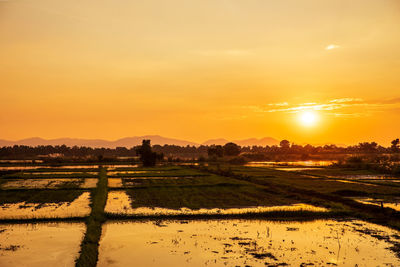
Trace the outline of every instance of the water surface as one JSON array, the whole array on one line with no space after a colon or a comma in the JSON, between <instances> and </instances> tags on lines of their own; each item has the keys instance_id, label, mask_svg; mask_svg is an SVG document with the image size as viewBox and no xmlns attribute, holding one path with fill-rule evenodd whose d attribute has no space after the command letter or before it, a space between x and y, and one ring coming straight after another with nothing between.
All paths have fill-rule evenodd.
<instances>
[{"instance_id":1,"label":"water surface","mask_svg":"<svg viewBox=\"0 0 400 267\"><path fill-rule=\"evenodd\" d=\"M103 234L100 245L98 266L241 266L304 266L308 265L319 266L400 266L400 261L392 251L388 249L392 246L391 242L396 241L399 233L388 228L358 221L352 221L340 222L332 220L305 222L277 222L254 220L204 220L200 221L163 221L129 222L122 223L114 222L107 222L103 227Z\"/></svg>"},{"instance_id":2,"label":"water surface","mask_svg":"<svg viewBox=\"0 0 400 267\"><path fill-rule=\"evenodd\" d=\"M301 211L324 212L328 211L326 208L318 207L312 205L300 203L291 205L271 206L239 207L241 208L228 208L224 209L220 208L213 208L209 209L203 208L195 210L183 207L179 209L173 209L157 207L144 207L132 208L131 203L131 199L125 191L109 191L105 211L111 214L119 214L139 216L181 215L230 215L235 214L258 213L281 211Z\"/></svg>"},{"instance_id":3,"label":"water surface","mask_svg":"<svg viewBox=\"0 0 400 267\"><path fill-rule=\"evenodd\" d=\"M64 186L69 186L74 185L78 188L83 179L76 178L72 179L57 179L53 178L55 179L7 179L1 186L2 189L51 189L60 188Z\"/></svg>"},{"instance_id":4,"label":"water surface","mask_svg":"<svg viewBox=\"0 0 400 267\"><path fill-rule=\"evenodd\" d=\"M0 225L0 266L4 267L27 266L31 267L56 266L74 266L74 262L79 253L80 243L83 237L85 230L85 223L37 223L35 224L6 224Z\"/></svg>"},{"instance_id":5,"label":"water surface","mask_svg":"<svg viewBox=\"0 0 400 267\"><path fill-rule=\"evenodd\" d=\"M58 218L79 217L83 217L88 216L91 210L89 205L90 205L90 192L84 192L77 198L71 202L45 203L28 203L24 202L14 203L5 203L0 205L0 219L20 219L43 218Z\"/></svg>"},{"instance_id":6,"label":"water surface","mask_svg":"<svg viewBox=\"0 0 400 267\"><path fill-rule=\"evenodd\" d=\"M245 165L245 166L254 167L264 167L285 166L302 166L306 167L319 166L328 166L338 161L332 160L324 160L320 161L316 160L309 160L307 161L268 161L250 162L246 164Z\"/></svg>"}]
</instances>

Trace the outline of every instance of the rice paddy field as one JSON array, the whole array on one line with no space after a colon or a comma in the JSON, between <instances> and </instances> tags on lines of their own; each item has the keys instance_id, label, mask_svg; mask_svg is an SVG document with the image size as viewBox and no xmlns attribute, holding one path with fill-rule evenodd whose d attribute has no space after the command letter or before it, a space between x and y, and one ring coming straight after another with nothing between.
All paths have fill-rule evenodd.
<instances>
[{"instance_id":1,"label":"rice paddy field","mask_svg":"<svg viewBox=\"0 0 400 267\"><path fill-rule=\"evenodd\" d=\"M329 162L257 162L241 166L225 164L189 165L167 164L149 168L126 164L100 165L95 164L48 166L40 162L9 162L0 162L0 266L157 266L400 266L400 204L399 177L389 176L366 170L343 169L331 166Z\"/></svg>"}]
</instances>

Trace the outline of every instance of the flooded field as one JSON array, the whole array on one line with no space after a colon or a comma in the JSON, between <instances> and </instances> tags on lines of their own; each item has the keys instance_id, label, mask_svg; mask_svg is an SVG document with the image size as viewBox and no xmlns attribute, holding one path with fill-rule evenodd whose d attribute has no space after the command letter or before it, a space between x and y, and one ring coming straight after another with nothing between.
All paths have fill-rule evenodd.
<instances>
[{"instance_id":1,"label":"flooded field","mask_svg":"<svg viewBox=\"0 0 400 267\"><path fill-rule=\"evenodd\" d=\"M368 171L355 171L326 166L327 162L277 162L265 168L255 168L235 165L200 167L169 165L148 168L117 165L111 169L81 169L92 165L59 166L59 171L55 167L42 165L32 172L23 170L19 173L5 173L0 181L0 266L34 266L53 265L72 266L79 253L79 245L85 231L85 224L76 224L67 239L62 236L70 224L44 224L16 225L6 224L11 220L29 220L33 222L37 219L56 220L71 218L78 220L105 218L107 222L99 221L89 226L86 235L96 234L100 241L98 266L225 266L400 266L400 256L390 249L396 246L400 249L400 233L385 227L361 221L348 221L351 214L363 214L364 218L376 216L395 218L400 208L397 203L398 189L394 183L400 179L392 176L374 174ZM325 218L337 218L338 214L345 214L342 221L333 220L300 222L255 220L262 218L289 220ZM164 220L168 216L186 216L191 221L178 221ZM89 248L80 254L93 259L93 249ZM363 205L347 206L349 197ZM47 243L46 238L57 238L56 233L62 240ZM42 251L31 249L33 242L37 242ZM389 209L375 209L381 204ZM49 249L44 248L49 244L58 247ZM84 241L81 246L93 246ZM119 222L120 218L125 218L124 223ZM347 202L341 202L342 195Z\"/></svg>"},{"instance_id":2,"label":"flooded field","mask_svg":"<svg viewBox=\"0 0 400 267\"><path fill-rule=\"evenodd\" d=\"M378 181L387 180L400 180L400 178L398 177L387 175L382 174L380 175L351 175L335 176L332 178L337 178L355 180L380 180Z\"/></svg>"},{"instance_id":3,"label":"flooded field","mask_svg":"<svg viewBox=\"0 0 400 267\"><path fill-rule=\"evenodd\" d=\"M74 266L74 262L79 254L79 247L85 231L85 223L36 223L34 224L0 224L0 266L4 267L25 266L35 267L50 266Z\"/></svg>"},{"instance_id":4,"label":"flooded field","mask_svg":"<svg viewBox=\"0 0 400 267\"><path fill-rule=\"evenodd\" d=\"M80 185L80 188L86 188L84 189L95 188L97 185L98 179L96 178L86 178L85 180L84 178L84 182Z\"/></svg>"},{"instance_id":5,"label":"flooded field","mask_svg":"<svg viewBox=\"0 0 400 267\"><path fill-rule=\"evenodd\" d=\"M34 160L31 159L21 160L5 159L1 159L0 162L1 163L43 163L43 160L38 160L36 159Z\"/></svg>"},{"instance_id":6,"label":"flooded field","mask_svg":"<svg viewBox=\"0 0 400 267\"><path fill-rule=\"evenodd\" d=\"M206 221L157 221L135 222L108 222L103 227L103 234L100 245L98 266L128 266L134 262L138 266L288 266L399 266L400 261L390 249L394 242L398 241L399 233L384 227L358 221L352 221L340 222L332 220L305 222L280 222L253 220L210 220Z\"/></svg>"},{"instance_id":7,"label":"flooded field","mask_svg":"<svg viewBox=\"0 0 400 267\"><path fill-rule=\"evenodd\" d=\"M33 170L43 168L42 166L0 166L0 171L4 171L19 170Z\"/></svg>"},{"instance_id":8,"label":"flooded field","mask_svg":"<svg viewBox=\"0 0 400 267\"><path fill-rule=\"evenodd\" d=\"M282 167L280 168L274 168L275 170L286 171L293 171L297 172L298 171L302 171L315 170L315 168L299 167L288 167L282 168Z\"/></svg>"},{"instance_id":9,"label":"flooded field","mask_svg":"<svg viewBox=\"0 0 400 267\"><path fill-rule=\"evenodd\" d=\"M125 214L131 210L132 210L131 204L131 200L128 194L124 191L109 191L108 194L105 210L106 213Z\"/></svg>"},{"instance_id":10,"label":"flooded field","mask_svg":"<svg viewBox=\"0 0 400 267\"><path fill-rule=\"evenodd\" d=\"M191 209L187 208L173 209L157 207L144 207L132 208L131 203L131 199L125 191L109 191L108 196L105 212L112 214L118 214L140 216L153 216L176 215L227 215L238 214L261 213L280 211L302 211L323 212L327 212L327 209L306 204L300 203L291 205L269 206L242 207L240 208L217 208L207 209L203 208L199 209Z\"/></svg>"},{"instance_id":11,"label":"flooded field","mask_svg":"<svg viewBox=\"0 0 400 267\"><path fill-rule=\"evenodd\" d=\"M22 170L20 171L27 170L49 169L57 169L61 170L66 169L96 169L100 166L98 165L64 165L60 166L44 165L22 165L2 166L0 164L0 171L11 170ZM139 166L137 165L130 165L126 164L118 165L111 164L106 164L101 166L106 167L110 170L116 170L126 168L135 168Z\"/></svg>"},{"instance_id":12,"label":"flooded field","mask_svg":"<svg viewBox=\"0 0 400 267\"><path fill-rule=\"evenodd\" d=\"M60 175L75 175L79 176L81 174L88 174L95 175L99 173L97 171L89 172L74 172L70 171L62 172L56 171L58 172L23 172L22 175L37 176L48 176L55 175L53 176Z\"/></svg>"},{"instance_id":13,"label":"flooded field","mask_svg":"<svg viewBox=\"0 0 400 267\"><path fill-rule=\"evenodd\" d=\"M251 162L248 163L244 166L253 167L264 167L285 166L302 166L306 167L317 166L327 166L331 165L337 161L331 160L327 160L319 161L313 160L309 160L307 161L271 161Z\"/></svg>"},{"instance_id":14,"label":"flooded field","mask_svg":"<svg viewBox=\"0 0 400 267\"><path fill-rule=\"evenodd\" d=\"M400 200L394 201L388 201L383 199L369 198L363 197L360 197L356 198L351 198L360 203L374 205L382 207L389 208L393 209L397 211L400 211Z\"/></svg>"},{"instance_id":15,"label":"flooded field","mask_svg":"<svg viewBox=\"0 0 400 267\"><path fill-rule=\"evenodd\" d=\"M108 178L108 187L113 188L118 188L123 187L122 178Z\"/></svg>"},{"instance_id":16,"label":"flooded field","mask_svg":"<svg viewBox=\"0 0 400 267\"><path fill-rule=\"evenodd\" d=\"M8 179L1 185L1 189L51 189L67 187L74 187L78 188L80 184L82 181L82 179Z\"/></svg>"},{"instance_id":17,"label":"flooded field","mask_svg":"<svg viewBox=\"0 0 400 267\"><path fill-rule=\"evenodd\" d=\"M136 174L153 173L160 173L162 172L146 171L109 171L108 170L107 175L112 176L117 175L115 176L122 175Z\"/></svg>"},{"instance_id":18,"label":"flooded field","mask_svg":"<svg viewBox=\"0 0 400 267\"><path fill-rule=\"evenodd\" d=\"M140 166L137 164L122 164L118 165L114 164L105 164L101 166L108 168L106 169L110 170L118 170L120 168L136 168Z\"/></svg>"},{"instance_id":19,"label":"flooded field","mask_svg":"<svg viewBox=\"0 0 400 267\"><path fill-rule=\"evenodd\" d=\"M45 203L28 203L24 202L14 203L5 203L0 205L0 219L27 219L36 218L34 219L43 218L59 218L80 217L84 217L89 215L90 211L90 192L84 192L77 198L71 202Z\"/></svg>"}]
</instances>

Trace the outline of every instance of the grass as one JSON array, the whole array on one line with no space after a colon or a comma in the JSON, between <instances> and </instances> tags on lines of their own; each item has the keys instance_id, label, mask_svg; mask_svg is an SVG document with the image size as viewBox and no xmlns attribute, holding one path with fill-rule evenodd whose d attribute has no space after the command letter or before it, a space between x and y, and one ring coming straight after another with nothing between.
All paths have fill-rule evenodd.
<instances>
[{"instance_id":1,"label":"grass","mask_svg":"<svg viewBox=\"0 0 400 267\"><path fill-rule=\"evenodd\" d=\"M184 207L192 209L209 208L226 208L237 207L260 206L266 206L292 204L294 202L276 195L270 194L250 186L244 186L221 184L223 185L202 186L192 187L194 186L176 187L152 187L136 189L130 189L126 192L135 200L131 203L133 208L142 207L156 207L178 209Z\"/></svg>"},{"instance_id":2,"label":"grass","mask_svg":"<svg viewBox=\"0 0 400 267\"><path fill-rule=\"evenodd\" d=\"M62 189L58 190L43 190L32 189L28 190L0 190L0 204L9 203L17 203L21 202L34 203L50 203L69 202L73 201L82 194L86 190L66 190Z\"/></svg>"},{"instance_id":3,"label":"grass","mask_svg":"<svg viewBox=\"0 0 400 267\"><path fill-rule=\"evenodd\" d=\"M14 219L4 219L0 220L0 225L5 224L11 224L9 223L16 224L20 224L35 223L46 222L50 223L55 222L83 222L85 219L85 217L67 217L65 218L53 217L51 218L27 218L23 219L19 218L18 220Z\"/></svg>"},{"instance_id":4,"label":"grass","mask_svg":"<svg viewBox=\"0 0 400 267\"><path fill-rule=\"evenodd\" d=\"M354 184L342 183L334 180L309 178L301 174L275 170L267 168L258 168L256 176L253 172L248 173L244 170L248 167L233 168L229 166L223 166L226 168L216 167L202 168L202 170L210 173L223 175L232 178L245 181L262 186L271 190L292 198L296 198L305 202L324 207L331 208L334 213L350 216L391 227L400 231L400 213L392 209L359 203L351 199L341 197L359 194L371 196L382 195L387 197L390 196L394 197L400 194L397 188L388 186L371 186L359 184Z\"/></svg>"},{"instance_id":5,"label":"grass","mask_svg":"<svg viewBox=\"0 0 400 267\"><path fill-rule=\"evenodd\" d=\"M2 178L23 179L29 179L31 178L36 179L57 178L97 178L98 175L93 173L79 172L73 172L66 174L56 173L58 172L44 174L40 172L35 173L25 172L19 172L15 173L6 175L3 175Z\"/></svg>"},{"instance_id":6,"label":"grass","mask_svg":"<svg viewBox=\"0 0 400 267\"><path fill-rule=\"evenodd\" d=\"M184 207L193 209L208 208L226 208L256 206L262 206L285 205L299 202L295 199L287 198L283 195L244 181L216 175L207 175L203 173L203 176L187 178L184 177L176 179L147 179L132 180L134 183L131 188L126 191L134 201L132 203L132 208L143 207L156 207L178 209ZM198 171L188 169L185 171L188 175L199 174ZM124 186L130 179L123 179Z\"/></svg>"},{"instance_id":7,"label":"grass","mask_svg":"<svg viewBox=\"0 0 400 267\"><path fill-rule=\"evenodd\" d=\"M32 166L49 166L53 167L68 166L81 166L81 165L98 167L100 165L117 165L115 166L122 165L133 164L137 164L137 163L129 161L112 161L108 162L86 161L78 161L74 162L74 161L69 162L65 161L66 162L33 162L35 163L30 162L20 163L22 162L14 163L4 162L0 162L0 166L3 167L21 167Z\"/></svg>"},{"instance_id":8,"label":"grass","mask_svg":"<svg viewBox=\"0 0 400 267\"><path fill-rule=\"evenodd\" d=\"M191 209L210 208L233 208L253 206L263 206L286 205L297 203L305 203L330 208L330 212L296 211L278 211L258 213L230 214L178 215L136 216L120 214L105 214L104 210L107 200L108 182L105 168L99 171L97 187L91 190L91 213L86 219L87 230L81 244L80 256L76 261L76 266L97 266L99 241L102 233L102 224L108 219L156 219L226 219L233 218L292 220L306 220L330 218L348 218L353 217L388 226L400 230L400 213L391 209L359 203L345 197L352 196L364 196L388 199L400 196L400 192L396 186L389 183L371 182L376 184L351 184L337 181L328 176L343 175L375 174L369 171L327 167L298 172L280 171L265 167L251 167L222 164L215 166L191 168L179 166L159 166L152 168L143 168L121 167L111 171L147 171L147 173L126 174L113 176L121 178L125 189L133 200L132 207L157 207L175 209L186 207ZM29 203L71 202L88 189L77 189L75 184L71 184L67 182L64 187L49 190L25 189L0 190L0 203L16 203L25 201ZM82 178L87 176L77 176L75 171L85 171L82 169L75 169L73 174L44 175L40 173L50 171L44 168L38 171L29 172L25 178ZM31 219L21 222L82 220L82 218L52 218L50 219ZM20 177L21 172L5 176L12 178ZM59 171L73 171L67 169L63 169ZM90 174L89 178L98 177ZM6 180L0 178L0 183Z\"/></svg>"},{"instance_id":9,"label":"grass","mask_svg":"<svg viewBox=\"0 0 400 267\"><path fill-rule=\"evenodd\" d=\"M32 169L24 170L23 172L28 173L32 173L49 172L56 172L54 173L61 172L96 172L98 171L98 167L94 166L93 168L50 168L44 168Z\"/></svg>"},{"instance_id":10,"label":"grass","mask_svg":"<svg viewBox=\"0 0 400 267\"><path fill-rule=\"evenodd\" d=\"M325 219L342 218L348 215L343 213L335 212L323 212L305 211L300 210L296 211L281 211L261 212L253 213L251 212L239 214L205 214L193 215L189 214L175 215L167 215L169 214L161 215L135 215L117 214L113 213L111 214L107 214L107 219L118 220L146 220L144 221L153 220L200 220L223 219L264 219L280 221L310 221L320 219Z\"/></svg>"},{"instance_id":11,"label":"grass","mask_svg":"<svg viewBox=\"0 0 400 267\"><path fill-rule=\"evenodd\" d=\"M112 178L137 177L182 177L189 176L196 177L207 176L207 174L201 173L195 170L186 169L181 167L158 167L153 169L146 168L134 169L135 172L129 173L124 173L122 170L119 174L119 171L114 170L108 173L108 177ZM142 171L144 172L139 172Z\"/></svg>"},{"instance_id":12,"label":"grass","mask_svg":"<svg viewBox=\"0 0 400 267\"><path fill-rule=\"evenodd\" d=\"M399 189L388 184L388 185L375 186L369 182L363 182L360 184L345 183L337 180L345 180L343 179L334 179L325 175L349 175L349 171L355 174L370 174L363 171L359 171L343 170L339 169L323 168L327 170L292 172L276 170L271 168L245 167L231 167L226 165L224 166L220 166L220 168L212 166L205 169L206 171L216 173L223 173L233 175L241 179L247 179L247 180L257 184L273 184L304 189L311 189L318 192L330 194L334 194L338 192L361 192L365 195L373 196L382 195L390 195L395 196L400 195ZM312 176L309 176L316 172L320 172ZM352 194L347 196L353 196Z\"/></svg>"},{"instance_id":13,"label":"grass","mask_svg":"<svg viewBox=\"0 0 400 267\"><path fill-rule=\"evenodd\" d=\"M106 219L104 212L105 204L106 206L108 188L107 186L108 182L106 172L106 171L103 167L100 171L98 180L97 187L92 190L91 195L92 199L90 216L86 219L86 232L83 240L81 244L81 248L79 257L76 261L76 266L83 266L87 267L92 266L96 266L98 258L98 251L99 243L102 232L102 225Z\"/></svg>"},{"instance_id":14,"label":"grass","mask_svg":"<svg viewBox=\"0 0 400 267\"><path fill-rule=\"evenodd\" d=\"M173 165L162 165L164 166L148 167L117 167L113 170L111 171L153 171L151 172L158 171L175 171L184 170L182 167Z\"/></svg>"},{"instance_id":15,"label":"grass","mask_svg":"<svg viewBox=\"0 0 400 267\"><path fill-rule=\"evenodd\" d=\"M36 188L32 187L26 187L21 184L6 188L3 188L4 191L15 190L13 191L30 190L58 190L69 189L67 190L76 189L81 189L81 187L85 182L85 178L68 178L70 179L64 178L56 178L56 181L53 181L49 179L47 185L41 185L40 187L38 184ZM40 180L39 182L46 181L46 179L42 180L40 178L32 180L28 178L29 179L2 178L4 179L0 179L0 187L7 183L8 180L18 182L27 182L31 181L32 183L34 182L38 182L38 180Z\"/></svg>"},{"instance_id":16,"label":"grass","mask_svg":"<svg viewBox=\"0 0 400 267\"><path fill-rule=\"evenodd\" d=\"M237 184L241 182L230 179L228 179L214 175L206 175L201 176L188 176L178 177L175 179L174 177L158 176L160 177L144 177L126 178L122 178L122 181L125 186L141 187L164 186L181 186L188 185L193 186L210 185L214 185L227 182L233 183Z\"/></svg>"}]
</instances>

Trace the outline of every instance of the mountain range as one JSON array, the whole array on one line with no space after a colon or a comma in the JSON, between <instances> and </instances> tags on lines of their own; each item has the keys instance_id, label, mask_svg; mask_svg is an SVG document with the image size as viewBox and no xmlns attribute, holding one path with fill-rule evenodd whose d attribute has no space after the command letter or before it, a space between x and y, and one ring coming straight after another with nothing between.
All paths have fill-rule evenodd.
<instances>
[{"instance_id":1,"label":"mountain range","mask_svg":"<svg viewBox=\"0 0 400 267\"><path fill-rule=\"evenodd\" d=\"M251 146L256 145L260 146L273 145L278 145L279 141L270 137L260 138L262 139L253 138L241 140L229 140L221 138L208 140L202 143L198 143L185 140L176 139L164 137L157 135L148 135L144 136L139 136L122 138L114 141L99 139L64 138L52 139L45 139L37 137L29 138L16 141L0 140L0 147L18 145L36 146L43 145L49 145L84 146L97 148L102 147L106 148L125 147L129 148L141 144L143 139L150 139L152 144L165 145L163 144L183 146L191 145L189 146L212 145L223 145L229 142L233 142L241 146Z\"/></svg>"}]
</instances>

